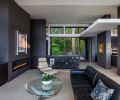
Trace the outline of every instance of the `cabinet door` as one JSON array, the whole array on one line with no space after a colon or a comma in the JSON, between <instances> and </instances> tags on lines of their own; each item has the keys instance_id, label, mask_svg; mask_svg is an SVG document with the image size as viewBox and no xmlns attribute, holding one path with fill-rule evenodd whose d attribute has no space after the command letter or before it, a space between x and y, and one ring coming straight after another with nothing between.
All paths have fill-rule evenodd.
<instances>
[{"instance_id":1,"label":"cabinet door","mask_svg":"<svg viewBox=\"0 0 120 100\"><path fill-rule=\"evenodd\" d=\"M0 86L7 82L8 80L8 65L7 64L3 64L1 65L0 66Z\"/></svg>"}]
</instances>

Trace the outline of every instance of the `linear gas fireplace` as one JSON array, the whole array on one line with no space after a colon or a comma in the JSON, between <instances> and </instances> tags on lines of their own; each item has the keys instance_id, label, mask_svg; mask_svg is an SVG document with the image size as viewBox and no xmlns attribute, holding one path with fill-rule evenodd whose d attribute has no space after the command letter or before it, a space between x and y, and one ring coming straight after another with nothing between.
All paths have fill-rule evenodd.
<instances>
[{"instance_id":1,"label":"linear gas fireplace","mask_svg":"<svg viewBox=\"0 0 120 100\"><path fill-rule=\"evenodd\" d=\"M29 58L23 58L25 59L21 59L13 62L12 65L12 70L15 71L19 69L29 65Z\"/></svg>"}]
</instances>

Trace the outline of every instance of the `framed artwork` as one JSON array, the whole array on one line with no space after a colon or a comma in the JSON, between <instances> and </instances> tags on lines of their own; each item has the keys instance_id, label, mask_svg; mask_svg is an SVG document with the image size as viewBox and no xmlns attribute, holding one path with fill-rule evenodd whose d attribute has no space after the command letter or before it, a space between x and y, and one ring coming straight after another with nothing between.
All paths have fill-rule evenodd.
<instances>
[{"instance_id":1,"label":"framed artwork","mask_svg":"<svg viewBox=\"0 0 120 100\"><path fill-rule=\"evenodd\" d=\"M27 54L27 34L24 34L20 32L17 30L17 55L22 54Z\"/></svg>"},{"instance_id":2,"label":"framed artwork","mask_svg":"<svg viewBox=\"0 0 120 100\"><path fill-rule=\"evenodd\" d=\"M104 44L103 43L99 43L98 48L99 53L102 54L104 53Z\"/></svg>"}]
</instances>

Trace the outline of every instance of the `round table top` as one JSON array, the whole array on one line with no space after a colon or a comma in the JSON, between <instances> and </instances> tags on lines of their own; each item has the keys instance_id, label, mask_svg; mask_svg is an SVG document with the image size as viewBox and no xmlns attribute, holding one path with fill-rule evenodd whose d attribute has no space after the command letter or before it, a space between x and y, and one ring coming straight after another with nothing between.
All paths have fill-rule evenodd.
<instances>
[{"instance_id":1,"label":"round table top","mask_svg":"<svg viewBox=\"0 0 120 100\"><path fill-rule=\"evenodd\" d=\"M48 97L53 96L60 92L60 91L62 88L63 84L61 80L55 77L52 82L52 89L48 91L44 91L42 88L42 82L41 78L39 79L34 80L27 83L26 82L25 89L26 91L34 95L40 96L43 97Z\"/></svg>"}]
</instances>

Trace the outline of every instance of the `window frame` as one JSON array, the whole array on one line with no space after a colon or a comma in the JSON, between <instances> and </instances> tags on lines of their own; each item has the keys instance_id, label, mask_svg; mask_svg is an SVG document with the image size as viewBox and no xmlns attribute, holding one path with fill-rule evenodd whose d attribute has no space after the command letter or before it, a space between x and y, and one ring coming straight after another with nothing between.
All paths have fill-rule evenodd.
<instances>
[{"instance_id":1,"label":"window frame","mask_svg":"<svg viewBox=\"0 0 120 100\"><path fill-rule=\"evenodd\" d=\"M45 34L51 34L51 28L63 28L63 33L61 34L66 34L66 28L82 28L86 29L89 25L90 24L49 24L45 27L48 28L48 33ZM49 38L49 43L48 41L49 45L48 43L49 47L48 48L48 52L49 54L47 55L51 55L51 38L56 38L54 37L46 37ZM70 34L74 34L76 33L72 33ZM80 38L78 37L77 37L75 38ZM79 43L77 44L79 45ZM75 48L76 49L76 45ZM76 52L76 50L74 51ZM79 33L78 32L78 34L79 34ZM72 43L71 42L71 44L72 44ZM78 47L79 47L80 46L78 46ZM72 51L73 53L73 50Z\"/></svg>"}]
</instances>

